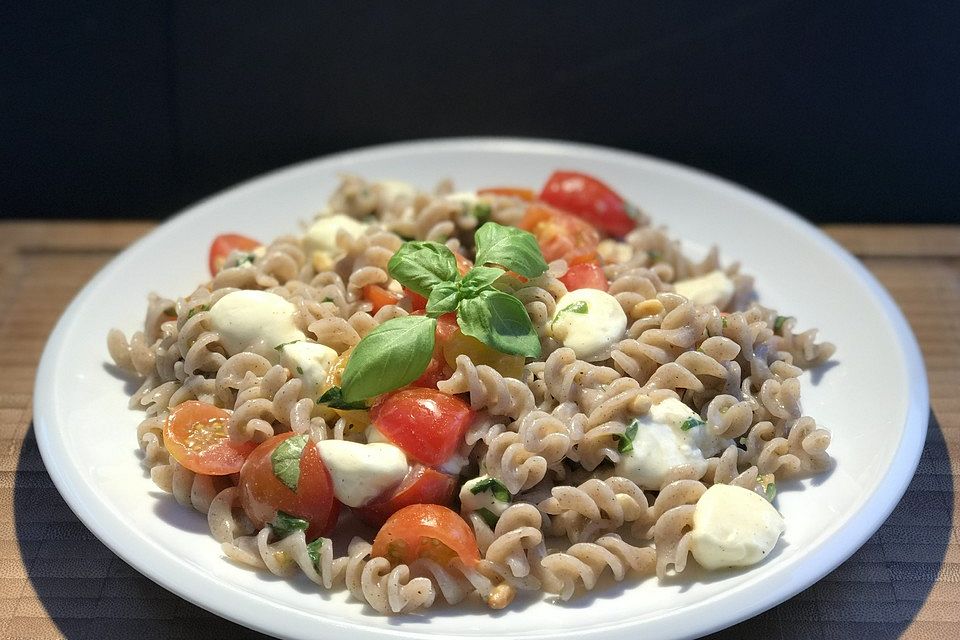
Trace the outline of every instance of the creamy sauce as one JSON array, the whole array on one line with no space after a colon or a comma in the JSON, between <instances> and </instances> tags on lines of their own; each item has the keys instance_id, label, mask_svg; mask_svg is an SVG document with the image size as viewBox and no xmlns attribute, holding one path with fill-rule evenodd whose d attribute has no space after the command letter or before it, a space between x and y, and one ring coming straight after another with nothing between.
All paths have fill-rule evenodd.
<instances>
[{"instance_id":1,"label":"creamy sauce","mask_svg":"<svg viewBox=\"0 0 960 640\"><path fill-rule=\"evenodd\" d=\"M550 324L550 330L554 338L565 346L574 350L578 359L592 362L607 359L614 345L623 339L627 325L627 317L616 298L605 292L595 289L578 289L563 296L558 300L555 312Z\"/></svg>"},{"instance_id":2,"label":"creamy sauce","mask_svg":"<svg viewBox=\"0 0 960 640\"><path fill-rule=\"evenodd\" d=\"M701 497L695 507L693 528L690 534L690 550L697 562L706 569L714 569L752 565L760 561L772 551L785 528L783 517L768 501L753 491L739 487L726 485L713 485Z\"/></svg>"},{"instance_id":3,"label":"creamy sauce","mask_svg":"<svg viewBox=\"0 0 960 640\"><path fill-rule=\"evenodd\" d=\"M245 351L252 351L265 357L274 363L278 363L280 354L273 348L281 344L306 338L305 334L298 329L294 322L295 306L280 296L269 292L253 290L242 290L229 293L218 300L211 308L209 314L211 328L220 334L220 343L230 356Z\"/></svg>"}]
</instances>

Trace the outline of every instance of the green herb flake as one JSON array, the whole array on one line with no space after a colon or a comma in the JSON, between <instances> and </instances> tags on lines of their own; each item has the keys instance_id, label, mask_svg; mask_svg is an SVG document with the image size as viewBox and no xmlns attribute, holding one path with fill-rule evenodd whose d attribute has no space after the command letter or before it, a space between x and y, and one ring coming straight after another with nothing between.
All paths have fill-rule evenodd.
<instances>
[{"instance_id":1,"label":"green herb flake","mask_svg":"<svg viewBox=\"0 0 960 640\"><path fill-rule=\"evenodd\" d=\"M334 386L326 390L317 400L317 404L324 404L333 409L348 410L366 410L367 406L365 401L345 402L343 399L342 388Z\"/></svg>"},{"instance_id":2,"label":"green herb flake","mask_svg":"<svg viewBox=\"0 0 960 640\"><path fill-rule=\"evenodd\" d=\"M197 314L201 312L210 311L210 305L201 305L193 308L189 310L187 317L188 320L193 317Z\"/></svg>"},{"instance_id":3,"label":"green herb flake","mask_svg":"<svg viewBox=\"0 0 960 640\"><path fill-rule=\"evenodd\" d=\"M310 526L308 521L291 515L279 510L275 518L271 524L274 532L279 538L283 538L297 531L305 531Z\"/></svg>"},{"instance_id":4,"label":"green herb flake","mask_svg":"<svg viewBox=\"0 0 960 640\"><path fill-rule=\"evenodd\" d=\"M723 328L727 328L728 325L726 316L721 318Z\"/></svg>"},{"instance_id":5,"label":"green herb flake","mask_svg":"<svg viewBox=\"0 0 960 640\"><path fill-rule=\"evenodd\" d=\"M489 490L497 501L504 502L510 502L512 497L507 488L498 480L489 476L477 482L470 488L470 492L475 495L482 493Z\"/></svg>"},{"instance_id":6,"label":"green herb flake","mask_svg":"<svg viewBox=\"0 0 960 640\"><path fill-rule=\"evenodd\" d=\"M300 474L300 462L303 450L309 438L305 435L289 437L282 441L271 454L271 462L274 475L286 486L293 491L297 490Z\"/></svg>"},{"instance_id":7,"label":"green herb flake","mask_svg":"<svg viewBox=\"0 0 960 640\"><path fill-rule=\"evenodd\" d=\"M628 425L623 435L617 436L618 442L618 451L621 453L630 453L633 449L633 443L637 434L639 426L639 419L633 419Z\"/></svg>"},{"instance_id":8,"label":"green herb flake","mask_svg":"<svg viewBox=\"0 0 960 640\"><path fill-rule=\"evenodd\" d=\"M775 319L774 324L774 328L775 332L779 333L783 327L786 320L791 319L787 316L782 316L778 315Z\"/></svg>"},{"instance_id":9,"label":"green herb flake","mask_svg":"<svg viewBox=\"0 0 960 640\"><path fill-rule=\"evenodd\" d=\"M569 313L582 314L584 315L589 313L589 307L586 301L578 301L561 309L555 314L554 318L551 322L551 330L558 319L564 314Z\"/></svg>"},{"instance_id":10,"label":"green herb flake","mask_svg":"<svg viewBox=\"0 0 960 640\"><path fill-rule=\"evenodd\" d=\"M483 224L489 221L492 214L492 208L490 204L485 202L478 202L473 207L471 213L477 220L479 224Z\"/></svg>"},{"instance_id":11,"label":"green herb flake","mask_svg":"<svg viewBox=\"0 0 960 640\"><path fill-rule=\"evenodd\" d=\"M648 250L648 256L650 263L656 263L662 260L663 257L661 252L654 250Z\"/></svg>"},{"instance_id":12,"label":"green herb flake","mask_svg":"<svg viewBox=\"0 0 960 640\"><path fill-rule=\"evenodd\" d=\"M296 370L299 375L303 375L303 370L301 366L297 366L296 369Z\"/></svg>"},{"instance_id":13,"label":"green herb flake","mask_svg":"<svg viewBox=\"0 0 960 640\"><path fill-rule=\"evenodd\" d=\"M256 256L252 253L247 253L243 255L243 257L238 259L235 266L238 267L242 266L246 264L253 264Z\"/></svg>"},{"instance_id":14,"label":"green herb flake","mask_svg":"<svg viewBox=\"0 0 960 640\"><path fill-rule=\"evenodd\" d=\"M293 340L288 342L287 342L276 345L274 348L275 351L282 353L284 348L289 345L300 342L305 340Z\"/></svg>"},{"instance_id":15,"label":"green herb flake","mask_svg":"<svg viewBox=\"0 0 960 640\"><path fill-rule=\"evenodd\" d=\"M334 301L330 296L326 297L320 302L325 303L333 303Z\"/></svg>"},{"instance_id":16,"label":"green herb flake","mask_svg":"<svg viewBox=\"0 0 960 640\"><path fill-rule=\"evenodd\" d=\"M775 499L777 492L776 483L772 481L765 486L765 496L770 503Z\"/></svg>"},{"instance_id":17,"label":"green herb flake","mask_svg":"<svg viewBox=\"0 0 960 640\"><path fill-rule=\"evenodd\" d=\"M318 538L306 545L307 553L315 567L319 567L320 561L320 553L324 540L323 538Z\"/></svg>"},{"instance_id":18,"label":"green herb flake","mask_svg":"<svg viewBox=\"0 0 960 640\"><path fill-rule=\"evenodd\" d=\"M687 431L697 427L703 426L707 423L698 417L691 417L686 420L682 423L681 428L683 431Z\"/></svg>"},{"instance_id":19,"label":"green herb flake","mask_svg":"<svg viewBox=\"0 0 960 640\"><path fill-rule=\"evenodd\" d=\"M474 512L483 519L487 526L493 529L496 525L499 519L493 512L486 508L480 508Z\"/></svg>"}]
</instances>

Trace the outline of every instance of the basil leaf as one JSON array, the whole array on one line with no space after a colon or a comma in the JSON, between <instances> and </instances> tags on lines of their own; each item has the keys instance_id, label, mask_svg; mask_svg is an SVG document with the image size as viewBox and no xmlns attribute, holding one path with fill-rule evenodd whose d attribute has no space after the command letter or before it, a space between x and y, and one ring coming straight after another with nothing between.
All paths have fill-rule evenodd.
<instances>
[{"instance_id":1,"label":"basil leaf","mask_svg":"<svg viewBox=\"0 0 960 640\"><path fill-rule=\"evenodd\" d=\"M318 567L320 562L320 550L323 544L324 540L323 538L318 538L306 545L307 552L314 566Z\"/></svg>"},{"instance_id":2,"label":"basil leaf","mask_svg":"<svg viewBox=\"0 0 960 640\"><path fill-rule=\"evenodd\" d=\"M429 296L431 289L441 282L453 282L459 274L455 256L445 245L434 242L415 241L404 243L388 262L388 273L403 285L425 297Z\"/></svg>"},{"instance_id":3,"label":"basil leaf","mask_svg":"<svg viewBox=\"0 0 960 640\"><path fill-rule=\"evenodd\" d=\"M502 269L491 267L479 266L471 269L464 277L459 284L461 298L470 298L475 297L482 291L490 288L495 281L506 273Z\"/></svg>"},{"instance_id":4,"label":"basil leaf","mask_svg":"<svg viewBox=\"0 0 960 640\"><path fill-rule=\"evenodd\" d=\"M781 316L779 315L775 318L774 327L775 332L779 333L781 330L786 320L791 318L787 316Z\"/></svg>"},{"instance_id":5,"label":"basil leaf","mask_svg":"<svg viewBox=\"0 0 960 640\"><path fill-rule=\"evenodd\" d=\"M624 434L618 437L618 451L621 453L628 453L633 450L633 445L639 426L639 422L637 419L633 419L628 425Z\"/></svg>"},{"instance_id":6,"label":"basil leaf","mask_svg":"<svg viewBox=\"0 0 960 640\"><path fill-rule=\"evenodd\" d=\"M187 319L191 318L198 313L210 310L210 305L201 305L190 309L187 315Z\"/></svg>"},{"instance_id":7,"label":"basil leaf","mask_svg":"<svg viewBox=\"0 0 960 640\"><path fill-rule=\"evenodd\" d=\"M541 352L540 341L529 317L520 300L506 293L495 290L484 290L477 297L462 300L458 309L458 323L463 333L472 336L487 345L503 353L528 357L538 357Z\"/></svg>"},{"instance_id":8,"label":"basil leaf","mask_svg":"<svg viewBox=\"0 0 960 640\"><path fill-rule=\"evenodd\" d=\"M487 525L491 529L495 528L499 518L487 508L480 508L475 511L476 514L481 517Z\"/></svg>"},{"instance_id":9,"label":"basil leaf","mask_svg":"<svg viewBox=\"0 0 960 640\"><path fill-rule=\"evenodd\" d=\"M475 241L477 249L476 265L497 264L528 278L534 278L545 272L548 268L535 238L531 233L512 227L504 226L493 222L487 222L478 229L475 235Z\"/></svg>"},{"instance_id":10,"label":"basil leaf","mask_svg":"<svg viewBox=\"0 0 960 640\"><path fill-rule=\"evenodd\" d=\"M392 319L375 328L356 345L342 377L342 399L346 402L354 402L397 389L414 381L424 372L433 354L437 320L432 317L411 315Z\"/></svg>"},{"instance_id":11,"label":"basil leaf","mask_svg":"<svg viewBox=\"0 0 960 640\"><path fill-rule=\"evenodd\" d=\"M686 420L682 423L681 428L683 431L687 431L697 427L703 426L707 423L701 419L697 417L691 417Z\"/></svg>"},{"instance_id":12,"label":"basil leaf","mask_svg":"<svg viewBox=\"0 0 960 640\"><path fill-rule=\"evenodd\" d=\"M271 462L274 475L285 485L293 491L297 490L300 473L300 462L303 450L307 440L307 435L301 435L288 438L280 443L271 454Z\"/></svg>"},{"instance_id":13,"label":"basil leaf","mask_svg":"<svg viewBox=\"0 0 960 640\"><path fill-rule=\"evenodd\" d=\"M459 288L457 283L451 282L443 282L436 285L430 293L426 307L426 314L432 317L436 317L456 310L459 300Z\"/></svg>"},{"instance_id":14,"label":"basil leaf","mask_svg":"<svg viewBox=\"0 0 960 640\"><path fill-rule=\"evenodd\" d=\"M504 502L510 502L512 497L507 488L496 478L488 477L477 482L470 488L470 492L475 495L489 490L497 501Z\"/></svg>"},{"instance_id":15,"label":"basil leaf","mask_svg":"<svg viewBox=\"0 0 960 640\"><path fill-rule=\"evenodd\" d=\"M317 400L317 404L324 404L333 409L350 410L364 410L368 408L365 401L347 402L343 400L342 388L334 386L326 390Z\"/></svg>"},{"instance_id":16,"label":"basil leaf","mask_svg":"<svg viewBox=\"0 0 960 640\"><path fill-rule=\"evenodd\" d=\"M275 518L271 524L275 533L278 537L283 538L299 530L304 531L309 528L309 521L299 518L278 510Z\"/></svg>"},{"instance_id":17,"label":"basil leaf","mask_svg":"<svg viewBox=\"0 0 960 640\"><path fill-rule=\"evenodd\" d=\"M648 255L650 263L656 263L662 260L663 257L661 252L654 250L648 250Z\"/></svg>"}]
</instances>

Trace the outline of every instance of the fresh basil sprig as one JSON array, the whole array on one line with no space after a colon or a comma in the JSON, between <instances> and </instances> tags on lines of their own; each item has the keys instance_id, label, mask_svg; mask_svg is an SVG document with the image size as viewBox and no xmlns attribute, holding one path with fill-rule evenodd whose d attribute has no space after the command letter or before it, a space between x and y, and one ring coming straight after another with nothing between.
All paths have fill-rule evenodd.
<instances>
[{"instance_id":1,"label":"fresh basil sprig","mask_svg":"<svg viewBox=\"0 0 960 640\"><path fill-rule=\"evenodd\" d=\"M436 317L455 311L462 332L503 353L528 357L539 357L541 350L540 340L520 299L493 287L495 283L508 269L525 278L535 278L548 268L532 233L487 221L475 234L477 265L461 278L456 258L448 247L437 242L413 241L404 243L387 264L389 273L399 283L427 299L425 316L408 316L387 321L372 331L356 345L343 375L340 402L353 403L406 385L416 380L429 364L435 345Z\"/></svg>"}]
</instances>

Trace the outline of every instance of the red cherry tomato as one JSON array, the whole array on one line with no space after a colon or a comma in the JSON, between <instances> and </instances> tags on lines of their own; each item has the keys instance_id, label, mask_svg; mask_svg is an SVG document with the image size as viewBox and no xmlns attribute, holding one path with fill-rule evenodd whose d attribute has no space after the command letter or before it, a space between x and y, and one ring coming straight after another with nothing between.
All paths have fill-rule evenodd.
<instances>
[{"instance_id":1,"label":"red cherry tomato","mask_svg":"<svg viewBox=\"0 0 960 640\"><path fill-rule=\"evenodd\" d=\"M478 195L491 195L511 197L517 198L529 202L536 200L536 195L533 189L513 187L491 187L477 190Z\"/></svg>"},{"instance_id":2,"label":"red cherry tomato","mask_svg":"<svg viewBox=\"0 0 960 640\"><path fill-rule=\"evenodd\" d=\"M394 564L408 564L419 558L427 558L444 566L457 556L466 566L475 566L480 557L476 539L470 527L458 514L446 507L430 504L416 504L405 507L393 514L381 528L374 541L371 555L375 557L386 557Z\"/></svg>"},{"instance_id":3,"label":"red cherry tomato","mask_svg":"<svg viewBox=\"0 0 960 640\"><path fill-rule=\"evenodd\" d=\"M599 235L590 224L575 216L542 204L536 203L530 205L524 217L517 226L532 233L536 238L544 257L548 262L562 258L571 264L595 259Z\"/></svg>"},{"instance_id":4,"label":"red cherry tomato","mask_svg":"<svg viewBox=\"0 0 960 640\"><path fill-rule=\"evenodd\" d=\"M247 516L259 528L271 523L276 517L278 510L310 522L306 533L307 541L329 533L336 523L341 503L334 497L332 480L314 444L309 439L304 447L300 462L300 475L295 492L277 478L273 469L272 455L279 444L297 434L291 432L275 436L260 444L251 454L242 467L238 486L241 504Z\"/></svg>"},{"instance_id":5,"label":"red cherry tomato","mask_svg":"<svg viewBox=\"0 0 960 640\"><path fill-rule=\"evenodd\" d=\"M231 442L226 425L230 415L228 411L199 401L191 400L177 405L164 424L163 439L165 447L179 464L196 473L208 475L226 475L239 472L246 458L257 447L253 442L239 443Z\"/></svg>"},{"instance_id":6,"label":"red cherry tomato","mask_svg":"<svg viewBox=\"0 0 960 640\"><path fill-rule=\"evenodd\" d=\"M261 243L254 239L238 234L223 234L216 237L211 245L209 255L209 268L212 275L216 275L222 268L229 254L234 250L249 251L261 246Z\"/></svg>"},{"instance_id":7,"label":"red cherry tomato","mask_svg":"<svg viewBox=\"0 0 960 640\"><path fill-rule=\"evenodd\" d=\"M373 305L372 312L374 314L384 307L399 302L402 296L379 285L371 284L363 287L362 291L363 297Z\"/></svg>"},{"instance_id":8,"label":"red cherry tomato","mask_svg":"<svg viewBox=\"0 0 960 640\"><path fill-rule=\"evenodd\" d=\"M474 418L474 413L464 401L457 397L448 395L434 389L411 387L394 392L382 398L370 410L371 421L385 437L419 462L435 467L439 466L449 459L461 442L464 433Z\"/></svg>"},{"instance_id":9,"label":"red cherry tomato","mask_svg":"<svg viewBox=\"0 0 960 640\"><path fill-rule=\"evenodd\" d=\"M602 290L607 291L609 287L608 281L601 267L598 262L594 261L572 265L565 274L558 279L564 284L568 291L587 288Z\"/></svg>"},{"instance_id":10,"label":"red cherry tomato","mask_svg":"<svg viewBox=\"0 0 960 640\"><path fill-rule=\"evenodd\" d=\"M398 487L387 494L376 499L373 503L351 509L353 513L362 521L372 526L379 527L394 513L404 507L414 504L431 504L450 505L458 482L455 477L423 465L418 464L411 467L406 477Z\"/></svg>"},{"instance_id":11,"label":"red cherry tomato","mask_svg":"<svg viewBox=\"0 0 960 640\"><path fill-rule=\"evenodd\" d=\"M549 178L540 195L542 201L579 216L597 228L613 236L623 236L636 227L637 210L608 186L596 178L582 173L567 171L556 171Z\"/></svg>"},{"instance_id":12,"label":"red cherry tomato","mask_svg":"<svg viewBox=\"0 0 960 640\"><path fill-rule=\"evenodd\" d=\"M443 354L443 345L449 341L458 328L455 313L448 313L438 318L437 327L435 333L435 341L434 352L423 374L410 385L418 387L436 388L439 381L447 379L453 371L448 367ZM422 315L423 311L414 311L412 315Z\"/></svg>"}]
</instances>

